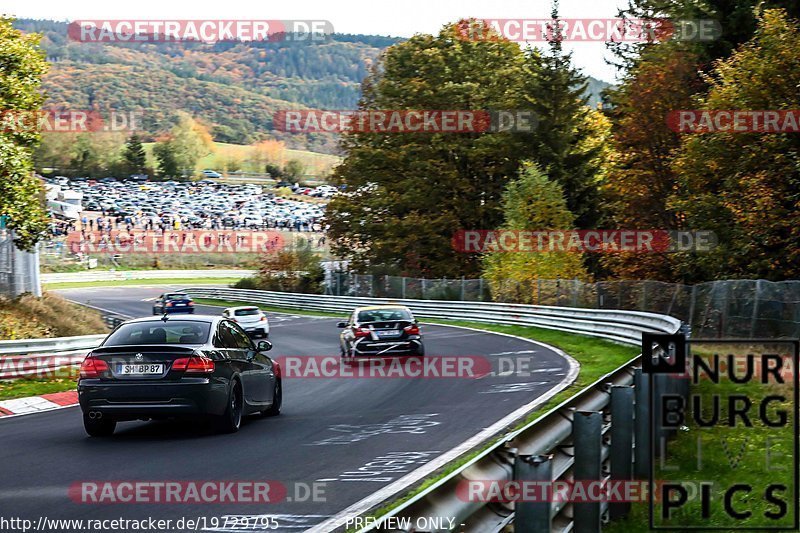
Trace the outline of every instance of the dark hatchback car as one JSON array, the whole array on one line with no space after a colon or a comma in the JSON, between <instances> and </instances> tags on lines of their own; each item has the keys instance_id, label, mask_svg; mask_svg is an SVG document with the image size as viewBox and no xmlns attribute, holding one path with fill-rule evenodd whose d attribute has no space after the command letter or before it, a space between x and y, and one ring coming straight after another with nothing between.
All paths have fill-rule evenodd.
<instances>
[{"instance_id":1,"label":"dark hatchback car","mask_svg":"<svg viewBox=\"0 0 800 533\"><path fill-rule=\"evenodd\" d=\"M346 322L338 322L338 327L344 329L340 335L340 350L342 358L351 358L362 356L406 355L411 356L423 356L425 352L422 337L418 323L408 308L403 306L370 306L356 308Z\"/></svg>"},{"instance_id":2,"label":"dark hatchback car","mask_svg":"<svg viewBox=\"0 0 800 533\"><path fill-rule=\"evenodd\" d=\"M213 420L221 431L234 432L239 429L243 416L254 413L272 416L280 414L282 400L281 374L279 365L265 354L273 346L266 340L255 345L238 324L217 316L194 315L180 318L141 318L122 323L96 348L91 351L81 365L78 392L86 432L92 436L105 436L113 434L117 421L199 417Z\"/></svg>"},{"instance_id":3,"label":"dark hatchback car","mask_svg":"<svg viewBox=\"0 0 800 533\"><path fill-rule=\"evenodd\" d=\"M156 298L153 304L153 315L177 313L194 313L194 303L191 297L184 293L175 292L177 293L165 293Z\"/></svg>"}]
</instances>

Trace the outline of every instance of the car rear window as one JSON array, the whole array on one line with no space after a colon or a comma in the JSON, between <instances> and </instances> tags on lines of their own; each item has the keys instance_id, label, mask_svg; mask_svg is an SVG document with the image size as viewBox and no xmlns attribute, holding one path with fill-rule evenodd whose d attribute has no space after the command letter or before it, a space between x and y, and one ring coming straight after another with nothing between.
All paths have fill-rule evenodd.
<instances>
[{"instance_id":1,"label":"car rear window","mask_svg":"<svg viewBox=\"0 0 800 533\"><path fill-rule=\"evenodd\" d=\"M188 295L180 293L175 293L171 294L167 294L165 298L168 300L183 300L190 299Z\"/></svg>"},{"instance_id":2,"label":"car rear window","mask_svg":"<svg viewBox=\"0 0 800 533\"><path fill-rule=\"evenodd\" d=\"M250 316L259 314L259 309L257 308L253 308L251 309L240 309L235 311L234 314L236 316Z\"/></svg>"},{"instance_id":3,"label":"car rear window","mask_svg":"<svg viewBox=\"0 0 800 533\"><path fill-rule=\"evenodd\" d=\"M194 321L170 321L141 322L124 324L111 334L103 344L103 346L111 346L135 344L204 344L208 338L210 329L210 323Z\"/></svg>"},{"instance_id":4,"label":"car rear window","mask_svg":"<svg viewBox=\"0 0 800 533\"><path fill-rule=\"evenodd\" d=\"M408 310L400 308L394 309L380 309L360 311L358 315L358 323L397 320L412 320L413 318Z\"/></svg>"}]
</instances>

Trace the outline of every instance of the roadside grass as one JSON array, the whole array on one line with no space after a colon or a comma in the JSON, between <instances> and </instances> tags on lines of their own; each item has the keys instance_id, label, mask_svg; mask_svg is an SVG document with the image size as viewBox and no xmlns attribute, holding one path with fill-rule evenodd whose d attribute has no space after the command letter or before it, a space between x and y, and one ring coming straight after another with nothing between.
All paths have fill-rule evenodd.
<instances>
[{"instance_id":1,"label":"roadside grass","mask_svg":"<svg viewBox=\"0 0 800 533\"><path fill-rule=\"evenodd\" d=\"M655 527L678 529L703 527L724 530L747 528L758 530L792 529L793 503L797 500L799 487L794 487L793 468L794 445L793 388L790 378L784 384L752 382L737 385L724 376L717 385L706 378L692 387L691 392L700 398L702 418L709 421L713 413L712 402L716 395L720 403L720 422L709 428L700 428L690 415L686 424L688 428L666 443L666 458L655 462L654 479L677 483L684 482L690 495L686 505L673 511L669 520L661 520L662 506L657 503L654 510ZM646 501L633 504L631 513L626 519L612 522L603 529L613 533L649 531L649 506ZM727 426L728 398L732 395L743 395L753 402L748 414L753 427L747 427L739 421L734 427ZM768 427L759 415L761 401L768 395L784 396L788 401L773 402L765 407L770 420L776 420L779 409L787 413L787 424L782 427ZM748 485L752 492L735 494L731 501L732 508L740 512L746 511L753 514L744 518L733 518L724 511L725 490L737 484ZM774 492L774 496L786 503L788 512L784 518L772 519L766 514L780 511L780 507L764 498L767 487L775 484L785 485L786 490ZM703 517L697 488L701 482L711 484L709 517ZM693 347L695 354L709 355L714 352ZM728 347L724 353L735 352Z\"/></svg>"},{"instance_id":2,"label":"roadside grass","mask_svg":"<svg viewBox=\"0 0 800 533\"><path fill-rule=\"evenodd\" d=\"M43 287L48 290L72 288L91 287L137 286L166 285L181 285L186 286L214 284L228 286L242 279L237 277L235 278L183 278L161 279L135 279L92 281L70 282L56 282L43 284Z\"/></svg>"},{"instance_id":3,"label":"roadside grass","mask_svg":"<svg viewBox=\"0 0 800 533\"><path fill-rule=\"evenodd\" d=\"M48 338L103 333L107 331L106 325L97 311L74 304L56 294L44 293L40 299L27 293L13 299L0 298L0 340L11 340L31 338Z\"/></svg>"},{"instance_id":4,"label":"roadside grass","mask_svg":"<svg viewBox=\"0 0 800 533\"><path fill-rule=\"evenodd\" d=\"M580 363L581 367L576 381L507 430L511 431L522 428L596 380L634 358L640 351L637 347L619 344L607 340L542 328L526 326L492 324L480 322L425 318L424 323L467 327L493 332L507 334L538 341L561 349ZM399 498L372 512L369 516L380 517L442 479L484 452L504 436L499 435L480 447L466 454L418 484ZM263 306L258 305L264 311L336 318L345 318L345 314ZM228 307L255 304L248 302L207 299L196 299L197 303Z\"/></svg>"},{"instance_id":5,"label":"roadside grass","mask_svg":"<svg viewBox=\"0 0 800 533\"><path fill-rule=\"evenodd\" d=\"M0 400L14 399L72 390L76 390L76 378L64 377L63 378L43 379L35 379L23 378L5 381L0 381Z\"/></svg>"}]
</instances>

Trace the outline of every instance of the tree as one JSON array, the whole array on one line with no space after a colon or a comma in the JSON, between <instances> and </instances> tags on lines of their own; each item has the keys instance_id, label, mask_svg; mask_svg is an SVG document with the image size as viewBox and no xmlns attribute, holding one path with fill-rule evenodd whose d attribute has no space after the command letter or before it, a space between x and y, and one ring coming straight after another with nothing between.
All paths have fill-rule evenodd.
<instances>
[{"instance_id":1,"label":"tree","mask_svg":"<svg viewBox=\"0 0 800 533\"><path fill-rule=\"evenodd\" d=\"M669 206L676 211L689 227L712 230L717 234L719 244L713 252L688 256L686 269L701 279L728 277L764 278L772 280L798 278L800 270L800 142L797 133L705 133L685 135L674 165L680 185L671 196ZM707 81L711 87L708 95L700 100L700 109L792 110L797 108L800 73L800 22L789 18L785 10L767 10L760 15L754 38L735 51L728 60L719 62Z\"/></svg>"},{"instance_id":2,"label":"tree","mask_svg":"<svg viewBox=\"0 0 800 533\"><path fill-rule=\"evenodd\" d=\"M126 143L123 156L128 173L133 174L142 174L146 173L147 162L146 153L142 144L141 139L136 133L133 133Z\"/></svg>"},{"instance_id":3,"label":"tree","mask_svg":"<svg viewBox=\"0 0 800 533\"><path fill-rule=\"evenodd\" d=\"M532 303L536 279L588 279L589 275L583 265L582 254L571 252L530 252L509 251L488 253L483 256L483 276L489 281L494 300ZM547 230L568 231L574 228L575 217L568 209L564 191L560 184L550 179L532 162L524 162L517 178L509 183L503 195L503 210L505 222L499 229L542 231Z\"/></svg>"},{"instance_id":4,"label":"tree","mask_svg":"<svg viewBox=\"0 0 800 533\"><path fill-rule=\"evenodd\" d=\"M532 153L530 136L508 131L490 133L356 133L344 135L345 160L333 171L332 181L347 188L330 202L326 214L332 240L332 252L349 260L352 268L363 271L383 267L385 272L428 277L476 275L480 272L480 258L453 250L450 239L460 229L493 229L502 221L500 199L508 177L515 174L521 160ZM364 80L359 110L487 110L494 109L517 110L531 107L522 97L523 55L518 45L502 38L470 39L464 37L464 28L473 25L473 20L444 26L438 35L418 35L385 50L381 64Z\"/></svg>"},{"instance_id":5,"label":"tree","mask_svg":"<svg viewBox=\"0 0 800 533\"><path fill-rule=\"evenodd\" d=\"M160 141L156 143L153 149L153 153L156 159L158 167L158 173L161 178L171 178L178 177L180 172L179 165L175 153L175 148L172 140L168 140Z\"/></svg>"},{"instance_id":6,"label":"tree","mask_svg":"<svg viewBox=\"0 0 800 533\"><path fill-rule=\"evenodd\" d=\"M0 129L0 214L7 217L7 226L15 231L17 245L24 249L30 249L45 235L47 228L47 217L43 202L44 194L42 183L33 175L33 151L40 139L40 133L34 128L4 128ZM0 108L5 113L35 114L39 112L44 97L40 92L41 79L48 68L42 52L39 48L39 35L25 34L13 28L11 18L0 17L0 97Z\"/></svg>"},{"instance_id":7,"label":"tree","mask_svg":"<svg viewBox=\"0 0 800 533\"><path fill-rule=\"evenodd\" d=\"M171 146L174 159L182 175L192 176L196 170L199 159L212 151L214 147L212 138L207 128L184 112L178 112L178 123L171 129Z\"/></svg>"},{"instance_id":8,"label":"tree","mask_svg":"<svg viewBox=\"0 0 800 533\"><path fill-rule=\"evenodd\" d=\"M288 161L284 168L283 173L285 177L293 181L297 181L302 177L305 172L305 166L299 161L295 159Z\"/></svg>"},{"instance_id":9,"label":"tree","mask_svg":"<svg viewBox=\"0 0 800 533\"><path fill-rule=\"evenodd\" d=\"M658 230L673 230L686 229L678 213L668 205L668 199L678 186L678 177L672 164L675 153L680 145L680 135L668 127L665 118L673 110L692 109L692 96L704 87L697 77L696 69L697 57L672 44L665 44L645 50L646 59L635 65L619 88L610 95L614 105L609 114L612 124L612 135L609 145L613 150L613 164L602 184L603 198L606 205L606 226L625 229ZM670 254L619 253L604 255L600 261L616 278L653 279L667 281L686 280L673 262L677 258Z\"/></svg>"},{"instance_id":10,"label":"tree","mask_svg":"<svg viewBox=\"0 0 800 533\"><path fill-rule=\"evenodd\" d=\"M588 97L586 93L587 79L572 65L571 54L564 53L559 32L554 30L554 34L549 40L547 53L542 55L529 49L526 54L526 72L525 95L537 117L537 125L534 143L534 157L548 177L561 185L564 191L568 208L575 216L578 229L595 229L602 216L597 178L598 168L596 164L599 148L586 141L590 138ZM552 16L553 20L558 20L558 1L553 2Z\"/></svg>"},{"instance_id":11,"label":"tree","mask_svg":"<svg viewBox=\"0 0 800 533\"><path fill-rule=\"evenodd\" d=\"M272 178L280 180L284 177L283 171L277 164L267 163L264 168L266 173L269 174Z\"/></svg>"},{"instance_id":12,"label":"tree","mask_svg":"<svg viewBox=\"0 0 800 533\"><path fill-rule=\"evenodd\" d=\"M321 265L319 257L308 247L297 247L295 248L287 248L267 253L262 256L259 270L253 280L255 288L262 290L303 293L322 293L322 283L324 279L324 270Z\"/></svg>"}]
</instances>

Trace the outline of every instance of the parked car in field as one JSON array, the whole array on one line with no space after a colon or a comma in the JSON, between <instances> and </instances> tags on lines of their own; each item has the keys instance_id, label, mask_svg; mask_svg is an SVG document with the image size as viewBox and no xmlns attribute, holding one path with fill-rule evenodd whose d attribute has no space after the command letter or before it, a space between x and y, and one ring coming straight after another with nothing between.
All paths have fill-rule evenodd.
<instances>
[{"instance_id":1,"label":"parked car in field","mask_svg":"<svg viewBox=\"0 0 800 533\"><path fill-rule=\"evenodd\" d=\"M237 432L244 416L254 413L270 416L279 415L282 403L281 373L279 365L264 353L273 347L268 341L253 342L238 324L218 316L195 315L190 317L147 317L124 322L105 338L101 345L90 352L82 363L77 388L86 433L95 437L112 435L118 421L199 417L214 421L220 431Z\"/></svg>"},{"instance_id":2,"label":"parked car in field","mask_svg":"<svg viewBox=\"0 0 800 533\"><path fill-rule=\"evenodd\" d=\"M221 178L222 176L221 174L215 171L208 169L206 169L202 171L203 176L206 178Z\"/></svg>"},{"instance_id":3,"label":"parked car in field","mask_svg":"<svg viewBox=\"0 0 800 533\"><path fill-rule=\"evenodd\" d=\"M347 321L340 322L336 325L343 330L340 336L340 352L343 358L352 358L360 356L403 355L423 356L425 352L422 337L418 323L409 309L404 306L388 305L359 307L354 310Z\"/></svg>"},{"instance_id":4,"label":"parked car in field","mask_svg":"<svg viewBox=\"0 0 800 533\"><path fill-rule=\"evenodd\" d=\"M222 316L235 322L244 329L247 334L256 337L260 336L266 339L269 335L269 321L265 314L256 306L243 306L227 308L223 311Z\"/></svg>"},{"instance_id":5,"label":"parked car in field","mask_svg":"<svg viewBox=\"0 0 800 533\"><path fill-rule=\"evenodd\" d=\"M194 313L194 303L192 298L184 293L175 292L171 293L165 293L156 298L153 304L153 315L177 313Z\"/></svg>"}]
</instances>

